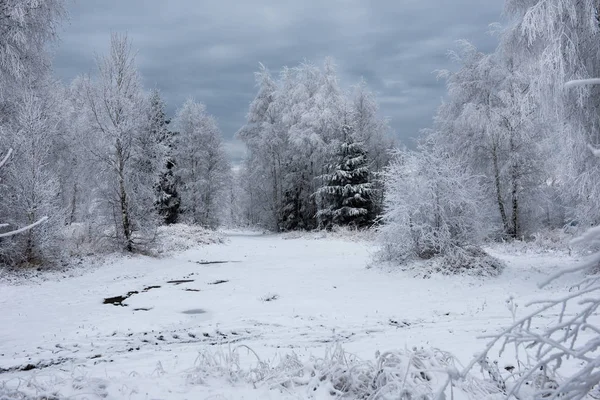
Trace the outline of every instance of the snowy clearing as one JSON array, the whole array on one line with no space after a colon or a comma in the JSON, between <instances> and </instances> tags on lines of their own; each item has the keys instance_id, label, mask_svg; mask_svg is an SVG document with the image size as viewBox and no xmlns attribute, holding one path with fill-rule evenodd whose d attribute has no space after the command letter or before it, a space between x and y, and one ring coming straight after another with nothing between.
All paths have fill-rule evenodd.
<instances>
[{"instance_id":1,"label":"snowy clearing","mask_svg":"<svg viewBox=\"0 0 600 400\"><path fill-rule=\"evenodd\" d=\"M337 238L295 237L229 231L226 243L201 246L161 260L144 257L127 258L79 276L15 285L0 282L0 383L0 392L17 389L32 395L82 396L86 398L173 399L201 398L228 399L308 398L313 395L306 386L288 389L234 382L224 372L198 378L197 357L204 367L210 364L206 357L225 357L239 345L248 346L256 355L244 347L234 351L246 365L295 353L301 361L311 356L322 357L339 343L346 352L371 361L377 351L435 347L454 354L464 364L486 343L476 337L494 332L513 321L505 301L512 295L520 306L545 295L566 292L576 276L539 290L536 284L558 270L572 265L576 260L559 253L509 256L496 247L492 254L508 263L505 272L498 278L483 280L470 277L432 275L429 279L415 278L412 272L388 272L380 268L368 268L375 245L369 242ZM318 392L316 398L332 398L326 393Z\"/></svg>"}]
</instances>

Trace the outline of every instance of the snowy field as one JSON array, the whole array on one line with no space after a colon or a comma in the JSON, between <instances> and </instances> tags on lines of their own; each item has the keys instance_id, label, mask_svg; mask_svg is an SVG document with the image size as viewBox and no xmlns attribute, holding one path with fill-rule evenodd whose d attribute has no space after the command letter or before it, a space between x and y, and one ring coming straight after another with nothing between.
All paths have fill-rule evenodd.
<instances>
[{"instance_id":1,"label":"snowy field","mask_svg":"<svg viewBox=\"0 0 600 400\"><path fill-rule=\"evenodd\" d=\"M414 273L370 267L375 245L366 241L310 236L296 237L238 232L228 232L225 243L202 246L160 260L141 256L123 259L74 277L56 275L17 284L0 283L0 383L0 394L15 390L40 398L54 394L71 398L146 399L235 399L332 398L326 391L314 391L308 386L283 389L271 381L252 384L236 380L229 370L220 369L210 363L227 364L228 355L240 356L240 365L256 366L258 358L264 362L295 353L301 361L322 356L339 344L350 354L372 361L377 350L424 348L439 348L454 354L465 364L486 343L476 337L494 332L513 321L505 301L512 295L521 308L529 301L568 290L570 277L542 290L536 284L558 270L573 264L577 260L560 254L509 255L499 247L490 252L507 263L507 268L501 277L485 280L469 277L432 276L427 279L413 277Z\"/></svg>"}]
</instances>

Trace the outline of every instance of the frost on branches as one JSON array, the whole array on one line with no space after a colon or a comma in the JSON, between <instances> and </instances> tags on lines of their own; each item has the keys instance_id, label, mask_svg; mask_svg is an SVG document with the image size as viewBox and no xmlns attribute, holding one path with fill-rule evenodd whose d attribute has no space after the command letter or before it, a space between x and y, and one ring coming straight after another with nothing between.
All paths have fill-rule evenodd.
<instances>
[{"instance_id":1,"label":"frost on branches","mask_svg":"<svg viewBox=\"0 0 600 400\"><path fill-rule=\"evenodd\" d=\"M491 340L483 351L476 356L459 374L449 375L445 388L458 384L466 378L473 368L477 365L488 371L505 398L512 398L525 400L550 399L560 399L573 400L600 398L600 326L598 319L598 311L600 307L600 277L597 272L600 261L600 227L594 227L573 241L572 245L594 250L580 265L556 274L540 284L542 288L569 274L582 274L581 279L572 286L571 293L562 297L536 301L528 305L538 308L523 317L517 318L517 305L511 297L507 303L513 315L514 323L498 334L490 336ZM501 355L508 347L513 348L517 357L517 368L502 376L498 370L491 371L488 359L492 357L492 350L499 347ZM600 84L599 79L568 81L566 88L575 88L579 86ZM542 316L548 316L550 312L555 312L555 319L540 326L539 322ZM597 158L600 154L596 149L590 146L591 153ZM444 388L438 392L438 399L445 399ZM525 355L527 359L519 359L519 354Z\"/></svg>"},{"instance_id":2,"label":"frost on branches","mask_svg":"<svg viewBox=\"0 0 600 400\"><path fill-rule=\"evenodd\" d=\"M227 193L227 186L231 181L230 166L223 146L221 134L216 121L207 111L205 105L197 102L189 98L177 112L174 123L177 134L175 138L175 158L177 162L175 169L176 176L182 183L180 192L181 196L181 211L183 216L188 222L210 228L216 228L220 223L220 216Z\"/></svg>"},{"instance_id":3,"label":"frost on branches","mask_svg":"<svg viewBox=\"0 0 600 400\"><path fill-rule=\"evenodd\" d=\"M341 144L338 156L338 163L333 166L333 172L319 177L324 181L324 185L317 192L323 203L317 217L320 221L320 225L329 228L333 226L344 226L363 227L368 226L374 221L373 204L371 197L374 191L370 178L367 155L362 143L354 141L352 129L348 124L342 127L346 141Z\"/></svg>"},{"instance_id":4,"label":"frost on branches","mask_svg":"<svg viewBox=\"0 0 600 400\"><path fill-rule=\"evenodd\" d=\"M379 256L384 260L405 265L418 260L431 260L438 263L433 266L446 273L467 273L475 275L498 275L503 268L500 262L484 253L479 246L487 234L481 208L482 195L477 184L477 178L468 173L460 163L433 142L420 144L419 151L398 151L390 165L385 172L385 198L383 220L385 224L381 231L382 249Z\"/></svg>"},{"instance_id":5,"label":"frost on branches","mask_svg":"<svg viewBox=\"0 0 600 400\"><path fill-rule=\"evenodd\" d=\"M158 219L153 207L154 197L153 184L158 174L158 162L162 159L156 141L151 138L148 127L147 106L130 42L126 35L113 34L111 38L111 46L109 54L97 59L98 75L95 80L87 79L85 84L86 96L86 107L91 116L91 134L86 145L90 155L96 164L105 224L112 224L113 230L110 234L118 244L128 251L133 251L135 247L146 244L153 239Z\"/></svg>"},{"instance_id":6,"label":"frost on branches","mask_svg":"<svg viewBox=\"0 0 600 400\"><path fill-rule=\"evenodd\" d=\"M347 211L353 213L360 218L355 223L364 227L381 208L381 190L373 190L368 199L369 206L354 205L342 212L341 203L332 197L338 183L328 184L327 176L332 173L331 167L341 163L344 155L340 153L340 145L346 141L343 126L352 126L354 142L361 142L361 147L369 156L368 162L363 167L369 169L373 189L380 189L381 183L372 178L389 162L389 149L393 146L387 121L378 115L378 107L376 99L363 82L346 92L339 87L335 66L331 60L327 60L322 68L309 63L304 63L296 67L283 69L280 80L275 80L263 65L256 75L258 93L250 105L246 125L236 134L246 145L249 151L242 174L248 177L243 189L245 219L276 231L283 231L318 228L319 224L327 226L332 224L352 224L351 219L341 215ZM366 220L362 208L368 209ZM339 214L333 222L333 211Z\"/></svg>"}]
</instances>

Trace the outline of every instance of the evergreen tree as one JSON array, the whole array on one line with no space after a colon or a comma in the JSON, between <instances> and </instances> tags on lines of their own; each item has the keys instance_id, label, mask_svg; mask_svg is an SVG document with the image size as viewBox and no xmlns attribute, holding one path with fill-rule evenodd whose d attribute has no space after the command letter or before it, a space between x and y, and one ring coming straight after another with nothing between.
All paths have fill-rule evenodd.
<instances>
[{"instance_id":1,"label":"evergreen tree","mask_svg":"<svg viewBox=\"0 0 600 400\"><path fill-rule=\"evenodd\" d=\"M175 224L178 220L180 209L180 197L177 188L178 181L174 174L174 169L176 165L174 154L174 137L176 134L168 129L169 120L167 120L164 110L165 106L158 90L153 90L150 96L150 131L151 135L164 150L162 165L160 169L157 183L155 185L155 206L164 224Z\"/></svg>"},{"instance_id":2,"label":"evergreen tree","mask_svg":"<svg viewBox=\"0 0 600 400\"><path fill-rule=\"evenodd\" d=\"M176 161L174 156L173 141L177 133L167 129L161 143L167 146L167 152L162 170L160 174L158 182L156 186L156 198L155 203L158 212L165 224L173 224L179 221L181 199L178 191L179 181L175 175L174 170L176 166Z\"/></svg>"},{"instance_id":3,"label":"evergreen tree","mask_svg":"<svg viewBox=\"0 0 600 400\"><path fill-rule=\"evenodd\" d=\"M344 138L337 156L339 161L333 168L332 173L320 177L326 183L317 192L324 206L317 214L322 226L329 227L336 225L364 227L372 223L374 218L372 196L374 192L370 177L367 154L361 142L355 141L352 128L348 125L344 125L342 129Z\"/></svg>"}]
</instances>

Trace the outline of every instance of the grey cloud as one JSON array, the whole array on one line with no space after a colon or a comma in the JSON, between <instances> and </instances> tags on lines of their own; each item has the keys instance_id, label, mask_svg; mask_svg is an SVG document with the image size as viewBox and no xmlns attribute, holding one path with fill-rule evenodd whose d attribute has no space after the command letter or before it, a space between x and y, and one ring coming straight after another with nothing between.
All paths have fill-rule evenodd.
<instances>
[{"instance_id":1,"label":"grey cloud","mask_svg":"<svg viewBox=\"0 0 600 400\"><path fill-rule=\"evenodd\" d=\"M234 0L204 1L182 0L164 1L120 0L86 1L81 0L71 5L71 22L65 29L56 53L55 70L66 81L93 70L93 55L107 50L110 31L127 31L139 50L138 61L146 86L160 88L168 102L170 114L190 95L207 104L209 112L216 116L225 136L232 159L240 160L243 148L231 138L243 123L247 108L255 93L253 74L261 61L274 72L286 65L294 65L306 59L319 64L327 55L335 58L342 82L345 86L355 84L362 76L380 96L382 114L390 118L392 126L400 139L410 146L412 137L417 136L420 129L430 126L434 112L444 94L444 82L436 80L434 70L453 67L446 54L460 38L470 39L483 51L492 51L496 44L495 39L486 34L489 23L500 20L501 2L489 0L384 0L370 2L355 0L266 0L244 1Z\"/></svg>"}]
</instances>

